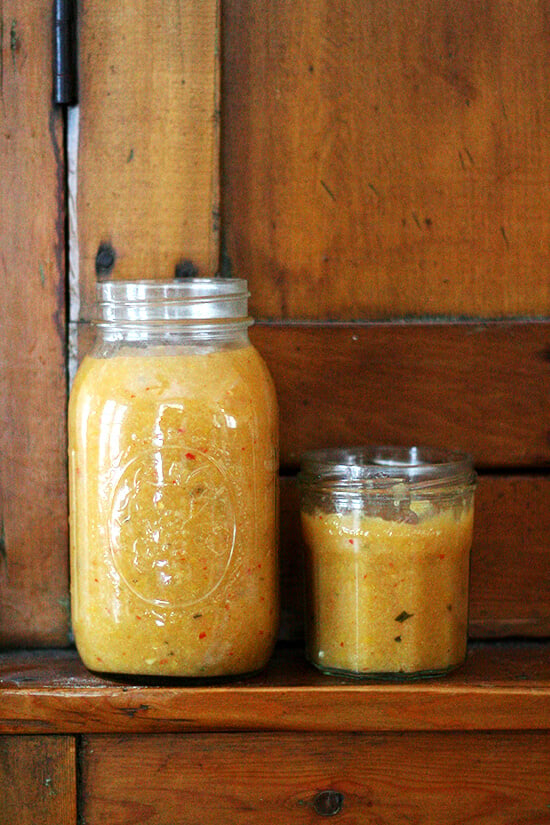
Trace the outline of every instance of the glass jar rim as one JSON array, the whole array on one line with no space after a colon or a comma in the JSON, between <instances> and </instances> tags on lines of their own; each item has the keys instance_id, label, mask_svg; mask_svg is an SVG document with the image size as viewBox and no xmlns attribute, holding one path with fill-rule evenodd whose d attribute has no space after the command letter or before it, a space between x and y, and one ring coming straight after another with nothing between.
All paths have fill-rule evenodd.
<instances>
[{"instance_id":1,"label":"glass jar rim","mask_svg":"<svg viewBox=\"0 0 550 825\"><path fill-rule=\"evenodd\" d=\"M96 301L90 313L91 320L96 325L175 322L185 324L222 322L227 321L248 325L252 322L248 315L248 301L249 295L247 281L239 278L203 277L192 278L119 280L97 282L96 287Z\"/></svg>"},{"instance_id":2,"label":"glass jar rim","mask_svg":"<svg viewBox=\"0 0 550 825\"><path fill-rule=\"evenodd\" d=\"M412 490L426 490L434 488L452 488L474 485L476 476L471 455L465 452L421 445L415 446L391 445L365 445L354 447L327 448L307 451L303 454L298 479L302 486L327 486L338 489L363 490L375 493L388 494L398 485L403 484Z\"/></svg>"}]
</instances>

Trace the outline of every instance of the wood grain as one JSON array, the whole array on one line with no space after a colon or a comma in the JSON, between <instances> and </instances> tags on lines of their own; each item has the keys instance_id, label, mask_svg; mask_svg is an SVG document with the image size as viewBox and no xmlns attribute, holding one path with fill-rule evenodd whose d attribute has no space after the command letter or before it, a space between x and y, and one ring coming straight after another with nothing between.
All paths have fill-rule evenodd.
<instances>
[{"instance_id":1,"label":"wood grain","mask_svg":"<svg viewBox=\"0 0 550 825\"><path fill-rule=\"evenodd\" d=\"M264 318L345 320L399 317L548 315L550 308L549 254L550 244L550 137L547 93L550 77L547 4L542 0L500 0L485 5L474 0L415 0L402 4L389 0L371 2L319 0L297 3L274 0L228 0L224 5L223 167L224 225L227 247L226 267L251 280L254 315Z\"/></svg>"},{"instance_id":2,"label":"wood grain","mask_svg":"<svg viewBox=\"0 0 550 825\"><path fill-rule=\"evenodd\" d=\"M363 443L428 443L470 451L478 469L549 469L550 463L550 322L411 323L256 323L250 330L251 339L267 363L275 381L280 410L282 471L296 470L304 450L327 446L342 446ZM82 324L80 358L89 350L93 338L88 324Z\"/></svg>"},{"instance_id":3,"label":"wood grain","mask_svg":"<svg viewBox=\"0 0 550 825\"><path fill-rule=\"evenodd\" d=\"M76 772L75 743L73 737L57 736L0 736L0 825L76 825Z\"/></svg>"},{"instance_id":4,"label":"wood grain","mask_svg":"<svg viewBox=\"0 0 550 825\"><path fill-rule=\"evenodd\" d=\"M331 789L342 795L337 821L349 825L372 822L388 825L406 822L428 825L458 825L465 822L510 825L520 822L548 822L547 784L550 779L550 744L543 734L456 734L306 735L221 735L177 737L88 737L83 748L83 808L87 825L153 821L158 825L169 825L182 820L189 825L230 825L320 822L321 818L315 807L319 793Z\"/></svg>"},{"instance_id":5,"label":"wood grain","mask_svg":"<svg viewBox=\"0 0 550 825\"><path fill-rule=\"evenodd\" d=\"M0 199L2 214L0 333L0 645L52 645L68 643L68 617L67 522L65 442L66 436L64 199L63 118L51 105L51 2L22 3L6 0L0 4L0 24L2 59L0 66L1 127L0 134Z\"/></svg>"},{"instance_id":6,"label":"wood grain","mask_svg":"<svg viewBox=\"0 0 550 825\"><path fill-rule=\"evenodd\" d=\"M103 243L109 245L115 253L113 276L124 278L172 277L177 263L189 260L200 274L214 274L218 264L219 206L218 154L219 98L218 0L190 3L174 0L160 4L152 0L142 0L128 4L114 4L104 0L80 0L80 108L78 164L78 228L82 298L85 305L93 295L98 250Z\"/></svg>"},{"instance_id":7,"label":"wood grain","mask_svg":"<svg viewBox=\"0 0 550 825\"><path fill-rule=\"evenodd\" d=\"M0 653L0 732L33 734L84 733L178 733L198 731L299 731L303 732L370 731L550 730L550 660L548 642L512 643L495 642L470 644L466 665L443 678L405 682L358 681L324 676L305 662L302 647L280 645L263 673L228 683L150 680L102 676L88 672L73 651Z\"/></svg>"},{"instance_id":8,"label":"wood grain","mask_svg":"<svg viewBox=\"0 0 550 825\"><path fill-rule=\"evenodd\" d=\"M475 637L502 636L550 636L550 475L539 477L480 477L476 498L476 517L472 554L470 600L470 634Z\"/></svg>"},{"instance_id":9,"label":"wood grain","mask_svg":"<svg viewBox=\"0 0 550 825\"><path fill-rule=\"evenodd\" d=\"M273 374L280 404L281 434L281 460L284 468L296 467L303 452L310 448L366 443L427 443L470 451L478 468L504 468L549 467L550 458L550 362L549 358L550 324L541 323L389 324L260 324L252 328L252 337Z\"/></svg>"}]
</instances>

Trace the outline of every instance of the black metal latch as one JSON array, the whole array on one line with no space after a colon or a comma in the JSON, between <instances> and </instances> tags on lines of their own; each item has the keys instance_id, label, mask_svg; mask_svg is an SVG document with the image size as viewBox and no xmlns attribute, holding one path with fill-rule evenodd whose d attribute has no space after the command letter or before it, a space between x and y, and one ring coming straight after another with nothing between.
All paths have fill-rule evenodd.
<instances>
[{"instance_id":1,"label":"black metal latch","mask_svg":"<svg viewBox=\"0 0 550 825\"><path fill-rule=\"evenodd\" d=\"M75 0L54 0L54 38L53 95L54 103L72 105L77 103L78 95L77 64L77 46L76 5Z\"/></svg>"}]
</instances>

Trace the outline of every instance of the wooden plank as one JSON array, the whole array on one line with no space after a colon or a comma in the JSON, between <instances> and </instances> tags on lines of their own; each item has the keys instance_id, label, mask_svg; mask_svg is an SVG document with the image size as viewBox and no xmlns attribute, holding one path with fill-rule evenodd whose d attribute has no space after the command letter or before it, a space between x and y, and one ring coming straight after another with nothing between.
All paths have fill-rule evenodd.
<instances>
[{"instance_id":1,"label":"wooden plank","mask_svg":"<svg viewBox=\"0 0 550 825\"><path fill-rule=\"evenodd\" d=\"M548 782L550 778L550 742L543 734L457 734L308 735L301 736L217 734L193 737L91 738L85 740L83 752L83 807L86 825L124 825L129 822L153 821L158 825L171 825L175 822L244 825L315 822L332 811L344 825L370 821L389 825L407 822L421 822L425 825L458 825L465 822L488 823L548 822ZM334 807L325 807L319 795L331 789L340 795Z\"/></svg>"},{"instance_id":2,"label":"wooden plank","mask_svg":"<svg viewBox=\"0 0 550 825\"><path fill-rule=\"evenodd\" d=\"M332 2L325 0L292 3L275 0L228 0L224 5L224 74L223 113L224 223L229 267L251 281L254 315L264 318L325 319L398 318L404 316L476 316L548 315L550 308L550 222L550 134L547 103L550 63L547 58L547 5L541 0L450 0L413 0L404 4L388 0Z\"/></svg>"},{"instance_id":3,"label":"wooden plank","mask_svg":"<svg viewBox=\"0 0 550 825\"><path fill-rule=\"evenodd\" d=\"M550 475L539 477L481 477L476 496L476 516L472 554L470 600L470 634L475 637L502 636L550 636L550 484Z\"/></svg>"},{"instance_id":4,"label":"wooden plank","mask_svg":"<svg viewBox=\"0 0 550 825\"><path fill-rule=\"evenodd\" d=\"M0 645L51 645L68 643L68 567L67 562L66 441L65 314L63 118L51 103L51 2L28 3L5 0L0 5L1 54L0 77L2 128L0 135L0 197L3 231L0 258L2 285L0 316Z\"/></svg>"},{"instance_id":5,"label":"wooden plank","mask_svg":"<svg viewBox=\"0 0 550 825\"><path fill-rule=\"evenodd\" d=\"M281 460L284 467L296 467L304 450L316 447L363 443L429 443L471 451L478 468L549 467L550 373L549 349L550 327L548 323L502 323L428 324L259 324L251 330L253 339L272 372L279 397L281 424Z\"/></svg>"},{"instance_id":6,"label":"wooden plank","mask_svg":"<svg viewBox=\"0 0 550 825\"><path fill-rule=\"evenodd\" d=\"M465 666L443 678L404 682L358 681L325 676L306 663L301 646L280 646L263 673L246 679L216 684L153 680L149 683L138 678L103 677L86 671L74 651L0 653L0 733L167 733L222 730L229 731L371 731L550 730L550 659L548 642L513 643L492 642L471 644Z\"/></svg>"},{"instance_id":7,"label":"wooden plank","mask_svg":"<svg viewBox=\"0 0 550 825\"><path fill-rule=\"evenodd\" d=\"M519 636L550 636L550 502L550 476L481 476L478 480L474 537L471 559L469 633L472 638ZM297 485L294 478L285 478L281 484L281 568L282 572L281 605L282 619L281 630L284 639L303 639L303 559L304 547L301 534Z\"/></svg>"},{"instance_id":8,"label":"wooden plank","mask_svg":"<svg viewBox=\"0 0 550 825\"><path fill-rule=\"evenodd\" d=\"M98 250L105 243L115 252L113 276L124 278L172 277L177 263L189 260L200 274L214 274L217 268L219 223L218 139L219 109L218 0L189 3L173 0L160 4L154 0L142 0L128 4L114 4L105 0L80 0L80 104L78 166L78 227L82 297L85 304L93 296ZM103 274L109 273L109 254L103 260Z\"/></svg>"},{"instance_id":9,"label":"wooden plank","mask_svg":"<svg viewBox=\"0 0 550 825\"><path fill-rule=\"evenodd\" d=\"M263 356L275 380L280 410L281 440L281 461L284 471L297 469L303 451L319 447L363 443L432 443L471 451L478 469L548 469L550 462L550 322L338 324L257 323L250 330L251 339ZM89 327L83 323L80 358L89 350L92 338Z\"/></svg>"},{"instance_id":10,"label":"wooden plank","mask_svg":"<svg viewBox=\"0 0 550 825\"><path fill-rule=\"evenodd\" d=\"M75 744L73 737L59 736L0 736L0 825L66 825L77 825L76 800L77 796L76 777Z\"/></svg>"}]
</instances>

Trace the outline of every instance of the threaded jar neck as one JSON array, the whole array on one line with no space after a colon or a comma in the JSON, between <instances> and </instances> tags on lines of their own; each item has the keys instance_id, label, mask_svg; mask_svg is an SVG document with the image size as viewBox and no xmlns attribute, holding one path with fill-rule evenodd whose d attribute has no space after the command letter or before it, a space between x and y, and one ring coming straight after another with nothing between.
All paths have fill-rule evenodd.
<instances>
[{"instance_id":1,"label":"threaded jar neck","mask_svg":"<svg viewBox=\"0 0 550 825\"><path fill-rule=\"evenodd\" d=\"M101 282L97 284L97 301L93 318L96 325L101 326L112 324L123 325L168 323L181 325L226 322L249 326L247 281L241 279L199 278L190 279L118 281Z\"/></svg>"},{"instance_id":2,"label":"threaded jar neck","mask_svg":"<svg viewBox=\"0 0 550 825\"><path fill-rule=\"evenodd\" d=\"M475 484L475 474L470 456L465 453L421 446L389 446L385 445L326 449L306 452L302 458L299 480L303 488L319 488L333 491L364 493L377 496L394 496L396 491L404 485L408 495L417 493L422 496L445 493Z\"/></svg>"},{"instance_id":3,"label":"threaded jar neck","mask_svg":"<svg viewBox=\"0 0 550 825\"><path fill-rule=\"evenodd\" d=\"M97 283L96 302L90 313L91 321L97 329L96 346L102 348L102 343L141 345L152 344L177 346L182 345L241 346L248 342L248 328L253 322L248 313L248 284L244 279L200 278L186 279L115 281Z\"/></svg>"}]
</instances>

